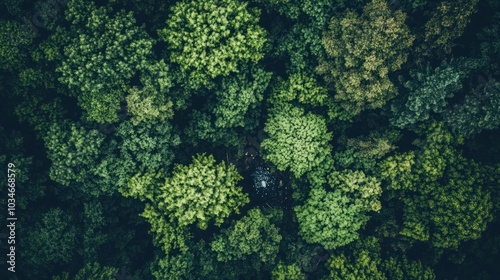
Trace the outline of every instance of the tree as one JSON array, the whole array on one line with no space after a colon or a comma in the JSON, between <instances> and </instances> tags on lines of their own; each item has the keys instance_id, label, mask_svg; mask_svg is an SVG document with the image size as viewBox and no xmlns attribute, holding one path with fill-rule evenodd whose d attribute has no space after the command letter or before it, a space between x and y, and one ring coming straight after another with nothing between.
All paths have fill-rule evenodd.
<instances>
[{"instance_id":1,"label":"tree","mask_svg":"<svg viewBox=\"0 0 500 280\"><path fill-rule=\"evenodd\" d=\"M44 266L57 264L61 265L70 262L73 257L77 242L76 235L76 229L70 215L69 215L59 208L53 208L42 215L40 222L24 229L30 229L23 232L25 238L21 239L21 243L20 247L24 247L23 258L29 267L41 269Z\"/></svg>"},{"instance_id":2,"label":"tree","mask_svg":"<svg viewBox=\"0 0 500 280\"><path fill-rule=\"evenodd\" d=\"M410 70L410 75L411 79L402 83L408 92L405 96L394 102L391 106L392 116L391 123L400 128L405 128L430 118L431 113L441 113L445 108L448 99L454 96L462 87L462 80L469 74L472 69L477 68L479 62L472 59L460 59L449 63L444 60L439 67L432 69L429 64L423 71Z\"/></svg>"},{"instance_id":3,"label":"tree","mask_svg":"<svg viewBox=\"0 0 500 280\"><path fill-rule=\"evenodd\" d=\"M500 13L497 12L493 18L491 24L483 29L483 31L477 36L480 43L480 47L482 56L487 62L486 64L490 69L494 71L498 74L500 69L500 64L497 62L500 61L500 24L499 26L500 18Z\"/></svg>"},{"instance_id":4,"label":"tree","mask_svg":"<svg viewBox=\"0 0 500 280\"><path fill-rule=\"evenodd\" d=\"M324 76L325 80L333 85L336 92L335 99L339 102L343 109L353 116L366 109L380 108L398 92L389 78L389 73L398 70L406 60L408 51L412 44L414 39L404 22L406 17L404 13L399 10L393 14L384 0L373 0L364 7L361 16L351 10L344 13L342 18L336 17L332 18L328 29L323 35L323 45L327 55L320 58L320 64L317 68L317 72Z\"/></svg>"},{"instance_id":5,"label":"tree","mask_svg":"<svg viewBox=\"0 0 500 280\"><path fill-rule=\"evenodd\" d=\"M61 124L53 123L44 140L48 158L52 161L50 172L51 179L63 185L68 186L74 183L84 184L87 187L96 188L91 182L95 182L95 176L96 164L102 154L102 149L105 136L96 130L88 130L79 125L66 122ZM104 190L94 189L89 191L95 194L99 193Z\"/></svg>"},{"instance_id":6,"label":"tree","mask_svg":"<svg viewBox=\"0 0 500 280\"><path fill-rule=\"evenodd\" d=\"M76 97L80 106L86 113L89 120L101 123L110 123L118 121L118 111L128 89L131 78L140 70L146 68L152 56L152 46L154 42L145 31L143 27L136 26L136 22L131 13L119 12L111 18L104 7L97 8L93 2L87 3L82 3L78 0L70 0L68 4L66 19L72 24L65 36L69 37L68 44L64 46L64 58L56 70L61 74L59 81L69 87L71 96Z\"/></svg>"},{"instance_id":7,"label":"tree","mask_svg":"<svg viewBox=\"0 0 500 280\"><path fill-rule=\"evenodd\" d=\"M423 265L421 261L411 261L406 258L406 255L401 258L390 257L389 259L383 261L381 265L381 269L386 275L387 279L402 280L432 280L436 279L434 272L430 267Z\"/></svg>"},{"instance_id":8,"label":"tree","mask_svg":"<svg viewBox=\"0 0 500 280\"><path fill-rule=\"evenodd\" d=\"M318 83L313 75L309 73L296 73L289 76L288 80L279 79L277 84L273 90L273 94L271 98L271 103L278 104L281 102L291 102L295 101L299 104L313 106L325 106L329 97L327 89Z\"/></svg>"},{"instance_id":9,"label":"tree","mask_svg":"<svg viewBox=\"0 0 500 280\"><path fill-rule=\"evenodd\" d=\"M381 192L380 183L373 177L365 176L363 172L359 171L354 171L346 170L341 172L335 171L327 176L328 191L324 186L312 186L309 196L304 205L294 207L299 225L299 233L308 243L319 243L327 249L333 249L348 244L358 238L358 231L369 219L366 212L373 211L380 212L381 206L379 199Z\"/></svg>"},{"instance_id":10,"label":"tree","mask_svg":"<svg viewBox=\"0 0 500 280\"><path fill-rule=\"evenodd\" d=\"M150 176L146 175L145 179L136 177L129 184L127 189L120 191L126 196L137 196L150 199L157 209L178 226L183 227L196 223L199 228L206 229L211 222L218 226L233 212L238 213L241 206L249 202L248 197L237 184L242 178L238 173L233 165L227 165L223 162L217 164L212 155L199 154L193 158L193 162L189 165L176 165L171 177L166 178L164 183L151 187L147 187L148 182L154 184L155 180L150 180ZM153 195L143 189L143 188L153 191Z\"/></svg>"},{"instance_id":11,"label":"tree","mask_svg":"<svg viewBox=\"0 0 500 280\"><path fill-rule=\"evenodd\" d=\"M387 279L384 274L379 268L381 261L381 250L380 245L377 239L373 237L366 237L356 242L351 248L344 253L336 253L331 256L327 264L330 271L330 279L353 279L365 280L372 279L383 280Z\"/></svg>"},{"instance_id":12,"label":"tree","mask_svg":"<svg viewBox=\"0 0 500 280\"><path fill-rule=\"evenodd\" d=\"M218 86L206 96L207 101L202 109L193 111L188 126L185 131L190 143L197 145L200 140L205 140L212 144L220 145L228 147L238 147L244 140L244 134L253 130L259 125L259 121L261 114L261 102L263 101L264 93L270 83L271 77L271 73L264 71L261 67L257 66L248 65L238 73L230 74L229 76L221 78Z\"/></svg>"},{"instance_id":13,"label":"tree","mask_svg":"<svg viewBox=\"0 0 500 280\"><path fill-rule=\"evenodd\" d=\"M170 97L166 95L173 86L173 82L170 76L170 69L163 60L149 65L145 69L140 78L143 88L132 87L126 97L128 114L131 115L131 121L134 126L144 121L165 121L173 117L173 110L174 104ZM181 106L177 103L182 103L182 101L176 101L176 108Z\"/></svg>"},{"instance_id":14,"label":"tree","mask_svg":"<svg viewBox=\"0 0 500 280\"><path fill-rule=\"evenodd\" d=\"M268 133L269 137L263 140L261 145L265 153L264 158L276 165L279 170L283 171L288 168L297 178L301 176L305 173L315 168L320 168L327 162L331 161L331 146L329 142L332 138L332 133L328 132L325 120L320 116L310 113L305 113L303 109L287 104L273 109L270 116L265 125L264 131Z\"/></svg>"},{"instance_id":15,"label":"tree","mask_svg":"<svg viewBox=\"0 0 500 280\"><path fill-rule=\"evenodd\" d=\"M444 118L446 122L452 129L456 133L466 138L470 138L474 135L479 133L483 130L489 130L494 129L500 126L500 82L498 82L494 79L490 79L483 84L478 85L477 87L472 89L470 94L465 96L465 100L462 104L458 104L444 112Z\"/></svg>"},{"instance_id":16,"label":"tree","mask_svg":"<svg viewBox=\"0 0 500 280\"><path fill-rule=\"evenodd\" d=\"M376 172L378 163L385 155L398 148L393 144L401 138L401 134L394 130L381 131L383 132L374 131L369 134L354 138L341 137L339 140L339 145L345 147L345 149L334 153L335 164L341 169L347 169L360 170L368 174Z\"/></svg>"},{"instance_id":17,"label":"tree","mask_svg":"<svg viewBox=\"0 0 500 280\"><path fill-rule=\"evenodd\" d=\"M403 226L400 234L416 240L427 241L436 248L457 248L462 242L479 238L491 219L492 202L489 191L485 188L479 165L471 160L464 158L453 146L461 141L453 138L450 132L445 129L443 123L434 123L419 131L426 136L425 140L415 142L420 145L420 151L392 156L381 163L381 177L387 181L387 189L399 191L397 197L404 202Z\"/></svg>"},{"instance_id":18,"label":"tree","mask_svg":"<svg viewBox=\"0 0 500 280\"><path fill-rule=\"evenodd\" d=\"M170 51L170 61L178 64L186 79L199 86L207 86L211 79L221 76L226 76L231 73L238 72L240 63L251 62L256 62L263 58L263 49L265 41L265 31L258 26L259 10L255 8L247 9L247 4L236 0L226 0L218 1L214 0L206 1L196 0L198 1L181 1L171 8L171 15L166 23L167 27L158 31L160 38L167 43Z\"/></svg>"},{"instance_id":19,"label":"tree","mask_svg":"<svg viewBox=\"0 0 500 280\"><path fill-rule=\"evenodd\" d=\"M455 1L443 0L438 5L435 11L432 12L432 16L425 25L425 32L423 38L423 42L416 48L415 52L422 57L428 57L432 55L442 56L451 53L454 44L454 40L461 36L470 20L470 16L474 13L476 5L479 0L465 0Z\"/></svg>"},{"instance_id":20,"label":"tree","mask_svg":"<svg viewBox=\"0 0 500 280\"><path fill-rule=\"evenodd\" d=\"M4 20L0 20L0 70L7 71L11 71L19 69L23 65L24 65L28 56L30 45L34 39L34 35L30 29L26 25L22 25L17 22Z\"/></svg>"},{"instance_id":21,"label":"tree","mask_svg":"<svg viewBox=\"0 0 500 280\"><path fill-rule=\"evenodd\" d=\"M119 269L107 266L101 266L99 263L95 262L93 263L86 263L77 273L72 279L77 280L93 279L98 280L107 280L116 279L116 275ZM68 273L64 273L60 276L56 276L51 279L53 280L65 280L70 279Z\"/></svg>"},{"instance_id":22,"label":"tree","mask_svg":"<svg viewBox=\"0 0 500 280\"><path fill-rule=\"evenodd\" d=\"M272 74L263 70L259 67L250 67L232 76L226 77L222 79L220 89L216 90L216 104L213 108L212 111L215 116L215 126L220 128L247 127L245 126L255 127L255 125L249 123L249 117L253 114L249 111L258 110L259 105L263 100L263 95L269 84Z\"/></svg>"},{"instance_id":23,"label":"tree","mask_svg":"<svg viewBox=\"0 0 500 280\"><path fill-rule=\"evenodd\" d=\"M220 234L216 235L210 245L213 251L217 253L217 260L224 262L247 259L252 256L262 263L274 264L279 248L279 244L282 238L277 227L272 222L273 217L276 213L265 215L260 209L254 208L249 211L243 218L235 222L227 229L222 230Z\"/></svg>"},{"instance_id":24,"label":"tree","mask_svg":"<svg viewBox=\"0 0 500 280\"><path fill-rule=\"evenodd\" d=\"M272 279L275 280L306 280L305 276L301 271L297 264L286 265L282 262L279 262L278 264L272 272Z\"/></svg>"}]
</instances>

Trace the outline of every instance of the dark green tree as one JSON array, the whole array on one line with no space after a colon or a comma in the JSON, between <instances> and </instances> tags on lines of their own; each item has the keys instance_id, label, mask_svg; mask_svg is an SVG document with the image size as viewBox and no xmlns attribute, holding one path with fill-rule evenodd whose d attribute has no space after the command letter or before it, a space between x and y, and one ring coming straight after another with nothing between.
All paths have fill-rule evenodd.
<instances>
[{"instance_id":1,"label":"dark green tree","mask_svg":"<svg viewBox=\"0 0 500 280\"><path fill-rule=\"evenodd\" d=\"M59 81L70 88L70 95L76 97L81 108L86 112L88 120L100 123L118 122L118 116L117 112L120 108L120 103L124 100L125 94L129 88L131 79L138 71L146 68L152 56L152 48L154 40L150 38L143 27L138 27L132 14L121 11L112 16L109 15L110 11L103 7L98 8L93 2L83 4L81 0L72 0L67 3L66 18L71 25L65 36L68 36L68 44L64 46L64 55L62 61L57 70L60 74Z\"/></svg>"}]
</instances>

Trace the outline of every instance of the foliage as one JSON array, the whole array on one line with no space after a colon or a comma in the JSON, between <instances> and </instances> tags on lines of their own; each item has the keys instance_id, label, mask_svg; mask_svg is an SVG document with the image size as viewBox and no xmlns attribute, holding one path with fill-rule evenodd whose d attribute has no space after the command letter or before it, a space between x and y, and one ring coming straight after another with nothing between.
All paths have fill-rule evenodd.
<instances>
[{"instance_id":1,"label":"foliage","mask_svg":"<svg viewBox=\"0 0 500 280\"><path fill-rule=\"evenodd\" d=\"M111 17L104 7L97 8L93 2L83 5L77 0L70 0L68 4L66 18L72 25L66 36L70 38L68 44L64 46L64 57L57 70L61 74L59 81L67 86L71 91L71 96L77 97L79 104L86 113L89 120L100 123L115 122L119 120L117 112L120 108L120 104L124 99L124 94L129 86L129 81L138 71L147 67L148 61L152 55L152 46L154 42L141 27L136 26L136 22L131 13L126 13L122 11Z\"/></svg>"},{"instance_id":2,"label":"foliage","mask_svg":"<svg viewBox=\"0 0 500 280\"><path fill-rule=\"evenodd\" d=\"M105 136L96 130L87 130L83 127L79 125L66 123L59 124L55 123L51 127L44 139L48 157L52 162L50 170L50 175L51 179L63 185L68 186L73 183L88 183L93 181L94 173L96 167L95 162L97 162L102 152L103 143Z\"/></svg>"},{"instance_id":3,"label":"foliage","mask_svg":"<svg viewBox=\"0 0 500 280\"><path fill-rule=\"evenodd\" d=\"M497 128L500 126L500 83L493 79L491 79L471 90L471 94L465 96L464 103L456 105L445 112L445 120L453 130L453 131L466 138L470 137L481 132L483 130L489 130Z\"/></svg>"},{"instance_id":4,"label":"foliage","mask_svg":"<svg viewBox=\"0 0 500 280\"><path fill-rule=\"evenodd\" d=\"M479 238L491 219L492 204L488 190L482 184L480 166L474 162L465 158L452 146L455 142L451 134L443 128L443 124L434 123L421 132L427 136L421 144L421 150L390 157L381 164L381 174L383 179L388 180L387 189L399 190L403 192L398 195L404 203L404 211L403 228L400 233L415 240L428 241L435 247L444 248L457 248L461 242Z\"/></svg>"},{"instance_id":5,"label":"foliage","mask_svg":"<svg viewBox=\"0 0 500 280\"><path fill-rule=\"evenodd\" d=\"M312 169L321 167L326 162L331 160L331 146L329 142L332 138L332 133L327 131L326 122L322 117L311 113L307 113L302 109L288 104L284 104L272 112L264 127L264 131L269 134L269 138L264 139L261 145L265 153L264 158L276 165L279 170L283 171L288 168L297 177L301 176Z\"/></svg>"},{"instance_id":6,"label":"foliage","mask_svg":"<svg viewBox=\"0 0 500 280\"><path fill-rule=\"evenodd\" d=\"M26 61L29 48L34 38L34 34L26 26L14 21L2 20L0 22L0 70L6 71L11 71L19 69Z\"/></svg>"},{"instance_id":7,"label":"foliage","mask_svg":"<svg viewBox=\"0 0 500 280\"><path fill-rule=\"evenodd\" d=\"M432 54L442 56L450 53L454 45L454 40L461 36L470 20L471 15L472 15L479 0L463 0L455 1L443 0L438 4L436 9L432 14L430 19L425 25L425 31L422 44L416 48L417 54L426 57L430 56Z\"/></svg>"},{"instance_id":8,"label":"foliage","mask_svg":"<svg viewBox=\"0 0 500 280\"><path fill-rule=\"evenodd\" d=\"M258 67L248 67L251 69L246 69L234 75L222 79L220 89L215 91L217 101L212 111L215 116L215 127L222 128L246 127L248 123L248 119L249 111L258 110L259 103L263 102L263 94L267 87L271 78L271 74Z\"/></svg>"},{"instance_id":9,"label":"foliage","mask_svg":"<svg viewBox=\"0 0 500 280\"><path fill-rule=\"evenodd\" d=\"M443 61L440 67L433 69L429 65L422 71L410 70L410 75L411 79L403 83L404 88L408 89L408 94L403 98L395 102L391 106L392 116L391 123L400 128L406 128L418 122L424 121L429 119L431 113L441 113L447 104L447 99L453 97L455 93L462 89L462 80L469 73L471 69L476 68L478 63L471 59L461 59L450 63Z\"/></svg>"},{"instance_id":10,"label":"foliage","mask_svg":"<svg viewBox=\"0 0 500 280\"><path fill-rule=\"evenodd\" d=\"M27 265L39 268L48 264L64 264L70 262L77 244L76 235L76 229L70 217L64 211L59 208L53 208L42 215L40 222L34 225L24 232L25 237L21 240L21 245L24 249L23 257Z\"/></svg>"},{"instance_id":11,"label":"foliage","mask_svg":"<svg viewBox=\"0 0 500 280\"><path fill-rule=\"evenodd\" d=\"M263 56L263 48L265 41L265 31L257 25L260 10L254 8L248 9L246 4L237 0L207 1L181 1L172 7L171 14L166 23L167 27L158 31L160 38L166 42L170 51L170 61L179 64L181 71L185 74L187 79L202 86L208 85L210 79L230 74L238 71L240 63L259 61Z\"/></svg>"},{"instance_id":12,"label":"foliage","mask_svg":"<svg viewBox=\"0 0 500 280\"><path fill-rule=\"evenodd\" d=\"M237 221L232 223L230 228L222 230L220 234L216 236L210 245L213 251L217 253L217 260L225 262L244 259L254 255L260 262L273 264L279 249L279 244L282 238L277 227L272 222L270 215L266 215L259 209L251 209L244 217Z\"/></svg>"},{"instance_id":13,"label":"foliage","mask_svg":"<svg viewBox=\"0 0 500 280\"><path fill-rule=\"evenodd\" d=\"M407 59L407 53L414 39L408 28L404 23L406 16L403 12L399 11L392 13L384 0L373 0L364 7L361 16L351 10L346 11L341 18L337 17L332 18L328 29L324 34L322 40L327 56L320 59L320 64L317 69L318 73L324 76L326 82L333 83L336 93L335 98L347 112L353 116L365 109L379 108L396 95L396 89L388 77L389 73L398 70Z\"/></svg>"},{"instance_id":14,"label":"foliage","mask_svg":"<svg viewBox=\"0 0 500 280\"><path fill-rule=\"evenodd\" d=\"M275 280L302 280L306 279L304 274L302 273L300 269L296 264L286 265L284 263L280 262L272 272L272 279Z\"/></svg>"},{"instance_id":15,"label":"foliage","mask_svg":"<svg viewBox=\"0 0 500 280\"><path fill-rule=\"evenodd\" d=\"M328 265L330 272L330 279L356 279L365 280L372 279L383 280L387 279L383 273L379 268L381 260L380 251L380 245L375 237L367 237L356 242L353 247L350 254L343 253L339 254L333 254L328 261Z\"/></svg>"},{"instance_id":16,"label":"foliage","mask_svg":"<svg viewBox=\"0 0 500 280\"><path fill-rule=\"evenodd\" d=\"M345 169L349 168L364 171L365 173L374 172L377 168L377 163L387 154L397 148L393 143L400 139L400 134L396 131L388 131L378 132L376 131L371 133L367 136L362 136L355 138L343 139L339 139L339 144L345 147L345 150L336 152L334 156L335 162L341 169Z\"/></svg>"},{"instance_id":17,"label":"foliage","mask_svg":"<svg viewBox=\"0 0 500 280\"><path fill-rule=\"evenodd\" d=\"M167 216L176 226L183 227L196 223L199 228L206 229L211 222L218 226L233 212L238 213L241 206L249 202L248 197L237 184L242 178L238 173L233 165L227 165L223 162L217 164L212 155L198 154L190 165L176 165L171 177L166 178L164 183L153 186L147 186L158 181L153 179L150 174L143 175L145 178L135 176L130 182L127 189L121 191L123 195L150 199L158 209L148 208L148 212L160 211L153 216L147 214L150 219L157 219L160 212Z\"/></svg>"},{"instance_id":18,"label":"foliage","mask_svg":"<svg viewBox=\"0 0 500 280\"><path fill-rule=\"evenodd\" d=\"M329 97L328 94L327 89L319 84L311 74L301 73L291 74L287 81L280 80L276 87L273 90L273 95L271 101L278 104L285 101L287 102L298 101L299 104L314 106L324 106Z\"/></svg>"},{"instance_id":19,"label":"foliage","mask_svg":"<svg viewBox=\"0 0 500 280\"><path fill-rule=\"evenodd\" d=\"M143 85L143 88L132 87L129 91L129 93L126 98L128 112L131 116L132 124L136 125L141 122L146 121L153 121L157 120L161 121L165 121L173 117L173 102L166 96L172 86L173 88L173 82L170 76L170 69L163 60L146 66L144 72L140 78Z\"/></svg>"},{"instance_id":20,"label":"foliage","mask_svg":"<svg viewBox=\"0 0 500 280\"><path fill-rule=\"evenodd\" d=\"M300 228L299 233L308 243L320 243L327 249L334 249L352 242L358 238L358 231L370 218L365 214L370 211L380 211L381 207L379 199L381 192L380 183L373 177L365 176L363 172L359 171L354 171L346 170L341 172L335 171L328 175L327 180L329 186L328 190L322 186L314 186L310 192L309 196L304 205L298 206L294 208Z\"/></svg>"}]
</instances>

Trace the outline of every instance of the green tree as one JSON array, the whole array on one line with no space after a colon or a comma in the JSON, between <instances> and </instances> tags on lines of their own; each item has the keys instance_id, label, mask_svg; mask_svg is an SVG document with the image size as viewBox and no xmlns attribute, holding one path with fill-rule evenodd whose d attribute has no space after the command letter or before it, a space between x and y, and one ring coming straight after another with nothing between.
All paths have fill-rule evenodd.
<instances>
[{"instance_id":1,"label":"green tree","mask_svg":"<svg viewBox=\"0 0 500 280\"><path fill-rule=\"evenodd\" d=\"M103 143L105 136L97 130L88 130L77 124L70 124L68 121L61 124L53 123L44 140L48 158L53 162L50 168L50 178L55 181L63 185L68 186L74 183L79 183L91 188L96 187L90 182L95 182L95 177L96 164L102 154ZM92 192L97 193L101 191L95 188Z\"/></svg>"},{"instance_id":2,"label":"green tree","mask_svg":"<svg viewBox=\"0 0 500 280\"><path fill-rule=\"evenodd\" d=\"M387 279L386 277L379 267L381 263L381 250L380 245L377 239L373 237L366 237L353 244L351 248L344 253L334 253L328 261L327 265L330 271L330 279L346 279L355 280L353 279L365 280L372 279L383 280Z\"/></svg>"},{"instance_id":3,"label":"green tree","mask_svg":"<svg viewBox=\"0 0 500 280\"><path fill-rule=\"evenodd\" d=\"M366 176L362 171L354 171L346 170L341 172L335 171L327 176L328 191L324 186L312 186L309 196L304 205L294 207L299 225L299 233L308 243L319 243L327 249L333 249L350 243L358 238L358 230L365 225L369 218L366 214L370 211L380 211L381 207L379 199L382 191L380 187L380 183L373 177Z\"/></svg>"},{"instance_id":4,"label":"green tree","mask_svg":"<svg viewBox=\"0 0 500 280\"><path fill-rule=\"evenodd\" d=\"M441 56L451 53L454 44L454 40L460 37L463 33L470 20L470 16L475 12L475 7L479 0L462 0L456 1L442 0L437 6L436 10L431 13L431 17L425 25L425 31L423 37L423 42L415 50L418 56L427 57L434 55Z\"/></svg>"},{"instance_id":5,"label":"green tree","mask_svg":"<svg viewBox=\"0 0 500 280\"><path fill-rule=\"evenodd\" d=\"M154 42L145 31L143 27L136 26L136 22L131 13L119 12L113 16L109 16L109 12L103 7L97 8L93 2L83 3L78 0L70 0L66 12L66 19L72 24L65 36L68 36L68 44L64 46L64 53L63 60L56 70L61 74L59 81L69 87L71 96L76 97L80 106L86 113L88 119L100 123L114 122L118 121L118 111L128 89L131 78L139 71L147 67L152 54L152 46Z\"/></svg>"},{"instance_id":6,"label":"green tree","mask_svg":"<svg viewBox=\"0 0 500 280\"><path fill-rule=\"evenodd\" d=\"M386 274L387 279L402 280L432 280L436 279L434 272L430 267L423 265L421 261L410 261L404 256L401 258L390 257L388 260L384 260L381 266L381 270Z\"/></svg>"},{"instance_id":7,"label":"green tree","mask_svg":"<svg viewBox=\"0 0 500 280\"><path fill-rule=\"evenodd\" d=\"M447 124L451 127L453 131L466 138L470 138L474 135L479 133L483 130L491 130L500 127L500 83L494 79L490 79L484 83L479 85L471 90L471 93L465 96L465 99L462 104L458 104L444 112L444 118Z\"/></svg>"},{"instance_id":8,"label":"green tree","mask_svg":"<svg viewBox=\"0 0 500 280\"><path fill-rule=\"evenodd\" d=\"M218 1L214 0L204 1L198 0L196 1L180 1L172 7L170 16L166 23L167 27L158 31L160 38L166 42L170 51L170 60L178 64L186 79L197 86L207 86L211 79L221 76L226 76L231 73L238 72L240 63L250 62L256 62L263 58L263 49L265 41L265 30L258 26L260 11L255 8L248 9L247 4L236 0L226 0Z\"/></svg>"},{"instance_id":9,"label":"green tree","mask_svg":"<svg viewBox=\"0 0 500 280\"><path fill-rule=\"evenodd\" d=\"M378 162L389 153L397 148L394 144L397 141L401 138L401 134L394 130L381 131L383 132L374 131L369 134L354 138L347 138L341 136L338 142L340 146L345 147L343 150L335 152L334 155L335 164L338 165L339 169L348 169L361 170L367 174L376 173Z\"/></svg>"},{"instance_id":10,"label":"green tree","mask_svg":"<svg viewBox=\"0 0 500 280\"><path fill-rule=\"evenodd\" d=\"M109 280L116 279L116 275L119 269L107 266L102 266L98 263L88 263L83 267L81 268L75 276L73 280L83 280L87 279L104 280Z\"/></svg>"},{"instance_id":11,"label":"green tree","mask_svg":"<svg viewBox=\"0 0 500 280\"><path fill-rule=\"evenodd\" d=\"M298 265L297 264L285 265L283 262L279 262L278 264L272 272L272 279L275 280L306 280L305 276L301 271Z\"/></svg>"},{"instance_id":12,"label":"green tree","mask_svg":"<svg viewBox=\"0 0 500 280\"><path fill-rule=\"evenodd\" d=\"M243 218L235 222L227 229L222 230L220 234L216 235L210 245L213 251L217 253L217 260L224 262L247 259L252 256L262 263L274 264L276 258L279 250L279 245L282 238L279 232L279 228L274 225L272 220L277 218L272 215L281 215L276 213L264 214L259 208L254 208L247 213Z\"/></svg>"},{"instance_id":13,"label":"green tree","mask_svg":"<svg viewBox=\"0 0 500 280\"><path fill-rule=\"evenodd\" d=\"M264 131L268 133L269 137L263 140L261 145L265 153L264 158L276 165L279 170L283 171L288 168L297 178L310 171L316 168L320 168L327 163L332 161L331 156L331 146L329 142L332 138L332 133L328 132L325 120L320 116L310 113L306 114L303 109L287 104L283 104L277 108L274 108L265 125Z\"/></svg>"},{"instance_id":14,"label":"green tree","mask_svg":"<svg viewBox=\"0 0 500 280\"><path fill-rule=\"evenodd\" d=\"M202 229L206 229L211 222L218 226L233 212L238 213L241 206L249 202L248 195L242 192L242 188L236 185L242 178L233 165L227 165L223 162L217 164L212 155L198 154L190 165L176 165L171 177L166 178L164 183L151 187L146 185L153 184L158 180L152 180L149 174L143 179L136 177L130 182L127 188L120 191L126 196L137 196L150 199L161 213L169 217L172 222L181 227L195 224ZM146 192L152 190L153 194Z\"/></svg>"},{"instance_id":15,"label":"green tree","mask_svg":"<svg viewBox=\"0 0 500 280\"><path fill-rule=\"evenodd\" d=\"M389 73L398 70L407 59L407 53L412 44L414 39L404 22L406 17L402 11L392 12L384 0L373 0L364 7L361 16L352 10L346 11L342 17L333 17L328 29L323 36L323 43L327 56L320 58L320 64L317 68L317 72L323 76L327 82L333 83L336 93L335 98L346 111L353 116L365 109L381 108L387 101L395 96L397 92L395 87L388 77Z\"/></svg>"},{"instance_id":16,"label":"green tree","mask_svg":"<svg viewBox=\"0 0 500 280\"><path fill-rule=\"evenodd\" d=\"M34 35L30 29L26 26L14 21L2 20L0 22L0 70L7 71L17 70L26 63L29 51L29 48L34 38Z\"/></svg>"},{"instance_id":17,"label":"green tree","mask_svg":"<svg viewBox=\"0 0 500 280\"><path fill-rule=\"evenodd\" d=\"M77 243L77 230L70 215L59 208L53 208L42 215L40 222L34 225L24 228L23 233L24 237L21 241L20 247L24 248L23 257L26 263L30 267L39 269L45 266L57 264L59 265L69 263L72 259L74 255Z\"/></svg>"},{"instance_id":18,"label":"green tree","mask_svg":"<svg viewBox=\"0 0 500 280\"><path fill-rule=\"evenodd\" d=\"M185 131L188 141L192 144L197 145L200 140L204 140L219 146L234 147L238 146L244 141L243 137L244 133L254 130L259 125L259 121L261 114L261 103L263 100L264 93L270 83L271 73L265 71L258 66L254 66L248 65L238 73L232 74L226 77L221 78L219 85L206 96L207 101L202 109L193 111L188 126Z\"/></svg>"},{"instance_id":19,"label":"green tree","mask_svg":"<svg viewBox=\"0 0 500 280\"><path fill-rule=\"evenodd\" d=\"M436 248L457 248L459 244L465 241L479 238L491 219L492 204L489 191L485 188L481 173L480 166L476 163L463 157L453 146L459 143L452 136L450 132L445 130L442 123L434 123L419 132L426 136L424 140L415 142L420 146L420 150L392 156L381 163L381 177L388 181L387 190L398 190L396 197L404 202L403 226L400 234L416 240L427 241Z\"/></svg>"},{"instance_id":20,"label":"green tree","mask_svg":"<svg viewBox=\"0 0 500 280\"><path fill-rule=\"evenodd\" d=\"M431 113L437 114L443 112L447 103L447 99L453 97L462 87L462 80L471 72L469 71L478 66L479 62L471 59L460 59L449 63L444 60L439 67L432 69L429 64L423 71L410 70L410 75L411 79L402 83L408 92L401 98L391 105L392 116L391 123L400 128L405 128L430 118Z\"/></svg>"},{"instance_id":21,"label":"green tree","mask_svg":"<svg viewBox=\"0 0 500 280\"><path fill-rule=\"evenodd\" d=\"M294 73L286 80L279 79L278 84L274 87L271 102L277 104L281 102L291 102L295 101L299 104L313 106L325 106L329 97L327 89L318 83L313 75L308 73Z\"/></svg>"},{"instance_id":22,"label":"green tree","mask_svg":"<svg viewBox=\"0 0 500 280\"><path fill-rule=\"evenodd\" d=\"M131 117L131 121L134 126L141 122L145 121L149 121L153 122L157 120L163 122L173 117L173 111L174 103L168 95L169 91L173 86L172 76L170 78L170 69L163 60L160 61L145 67L144 71L141 75L140 79L143 86L142 88L132 87L126 97L127 107L128 113ZM180 107L179 106L176 102L176 107ZM183 101L177 101L181 103Z\"/></svg>"}]
</instances>

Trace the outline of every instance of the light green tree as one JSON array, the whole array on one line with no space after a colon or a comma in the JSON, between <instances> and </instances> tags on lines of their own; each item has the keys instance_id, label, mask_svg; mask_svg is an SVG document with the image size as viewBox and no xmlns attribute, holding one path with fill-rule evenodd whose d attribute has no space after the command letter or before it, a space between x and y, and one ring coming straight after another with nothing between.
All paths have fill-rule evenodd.
<instances>
[{"instance_id":1,"label":"light green tree","mask_svg":"<svg viewBox=\"0 0 500 280\"><path fill-rule=\"evenodd\" d=\"M390 99L397 95L396 88L389 78L389 73L398 70L407 59L407 53L412 44L414 39L404 22L407 15L400 11L391 12L385 0L373 0L364 7L361 16L352 10L348 10L340 17L335 17L331 19L328 30L324 32L322 40L327 56L320 58L320 64L317 68L317 72L324 76L325 80L333 85L335 89L335 98L346 112L353 116L366 109L380 108Z\"/></svg>"},{"instance_id":2,"label":"light green tree","mask_svg":"<svg viewBox=\"0 0 500 280\"><path fill-rule=\"evenodd\" d=\"M272 279L275 280L304 280L306 279L305 274L301 272L300 267L296 264L287 265L282 262L279 262L277 266L273 269L272 274Z\"/></svg>"},{"instance_id":3,"label":"light green tree","mask_svg":"<svg viewBox=\"0 0 500 280\"><path fill-rule=\"evenodd\" d=\"M327 265L330 271L330 279L338 280L342 279L357 280L369 280L374 279L379 280L383 280L387 279L383 272L379 268L381 261L381 249L378 240L374 237L364 237L352 245L352 247L342 253L334 253L329 259Z\"/></svg>"},{"instance_id":4,"label":"light green tree","mask_svg":"<svg viewBox=\"0 0 500 280\"><path fill-rule=\"evenodd\" d=\"M149 199L158 212L168 217L170 222L177 227L184 227L195 223L200 229L206 229L210 223L220 226L228 216L234 212L238 213L241 206L249 202L248 195L242 192L242 188L236 185L243 178L238 173L234 165L227 165L223 162L217 164L212 155L199 154L193 158L193 162L188 165L176 165L171 176L162 181L161 177L154 179L159 175L143 174L134 176L126 188L119 189L124 196L132 196L143 199Z\"/></svg>"},{"instance_id":5,"label":"light green tree","mask_svg":"<svg viewBox=\"0 0 500 280\"><path fill-rule=\"evenodd\" d=\"M214 0L204 1L200 0L192 1L179 1L173 6L165 28L158 31L160 38L166 42L170 52L170 61L178 64L186 79L198 86L208 86L211 79L221 76L226 76L231 73L237 72L241 63L250 62L256 62L263 58L263 48L266 40L265 36L266 32L258 24L260 12L257 8L247 8L247 4L238 0L226 0L218 1Z\"/></svg>"},{"instance_id":6,"label":"light green tree","mask_svg":"<svg viewBox=\"0 0 500 280\"><path fill-rule=\"evenodd\" d=\"M341 172L335 171L327 175L327 181L328 187L320 186L312 186L309 196L304 205L297 206L294 208L299 225L299 233L308 243L319 243L327 249L333 249L350 243L358 238L358 231L369 219L367 213L371 211L379 212L381 208L381 204L379 200L382 191L380 185L376 178L367 176L362 171L354 171L346 170Z\"/></svg>"},{"instance_id":7,"label":"light green tree","mask_svg":"<svg viewBox=\"0 0 500 280\"><path fill-rule=\"evenodd\" d=\"M332 138L332 133L327 131L326 122L321 116L310 113L306 113L303 109L287 104L283 104L277 108L274 108L265 125L264 131L268 133L269 137L263 140L261 145L265 153L264 158L276 165L279 170L283 171L289 168L292 173L298 178L307 172L320 167L332 161L331 154L332 147L329 143Z\"/></svg>"}]
</instances>

